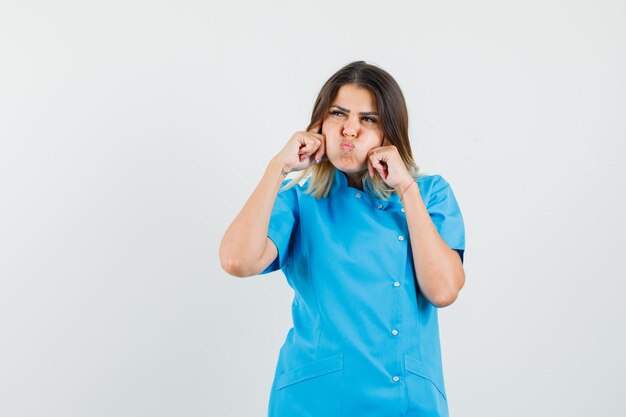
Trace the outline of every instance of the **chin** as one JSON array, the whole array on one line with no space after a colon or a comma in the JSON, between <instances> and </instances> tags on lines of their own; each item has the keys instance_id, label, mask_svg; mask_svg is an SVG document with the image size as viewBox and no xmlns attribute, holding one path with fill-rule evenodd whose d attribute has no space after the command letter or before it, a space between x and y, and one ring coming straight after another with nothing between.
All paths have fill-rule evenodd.
<instances>
[{"instance_id":1,"label":"chin","mask_svg":"<svg viewBox=\"0 0 626 417\"><path fill-rule=\"evenodd\" d=\"M367 171L367 166L365 165L358 166L354 164L349 164L338 162L340 163L335 163L331 161L331 164L337 169L347 174L363 173L366 169Z\"/></svg>"},{"instance_id":2,"label":"chin","mask_svg":"<svg viewBox=\"0 0 626 417\"><path fill-rule=\"evenodd\" d=\"M346 173L356 173L361 172L367 169L367 165L366 160L360 161L355 161L354 156L349 154L347 155L342 152L339 154L327 155L330 163L336 168Z\"/></svg>"}]
</instances>

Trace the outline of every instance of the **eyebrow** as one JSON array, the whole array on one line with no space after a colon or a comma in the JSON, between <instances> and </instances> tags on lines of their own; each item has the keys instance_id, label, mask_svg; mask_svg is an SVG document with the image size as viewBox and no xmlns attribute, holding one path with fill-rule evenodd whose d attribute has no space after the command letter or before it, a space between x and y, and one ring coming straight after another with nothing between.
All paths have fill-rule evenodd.
<instances>
[{"instance_id":1,"label":"eyebrow","mask_svg":"<svg viewBox=\"0 0 626 417\"><path fill-rule=\"evenodd\" d=\"M337 105L331 105L331 107L335 107L345 112L350 113L350 110ZM361 112L358 114L363 115L379 115L379 113L377 112Z\"/></svg>"}]
</instances>

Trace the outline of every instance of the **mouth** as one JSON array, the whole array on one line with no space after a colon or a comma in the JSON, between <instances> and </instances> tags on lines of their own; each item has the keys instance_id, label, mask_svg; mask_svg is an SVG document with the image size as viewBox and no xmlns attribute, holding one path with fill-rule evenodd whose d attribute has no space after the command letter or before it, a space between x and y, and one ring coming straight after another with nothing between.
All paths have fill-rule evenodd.
<instances>
[{"instance_id":1,"label":"mouth","mask_svg":"<svg viewBox=\"0 0 626 417\"><path fill-rule=\"evenodd\" d=\"M343 142L340 146L343 150L350 150L354 148L354 145L351 143L347 142Z\"/></svg>"}]
</instances>

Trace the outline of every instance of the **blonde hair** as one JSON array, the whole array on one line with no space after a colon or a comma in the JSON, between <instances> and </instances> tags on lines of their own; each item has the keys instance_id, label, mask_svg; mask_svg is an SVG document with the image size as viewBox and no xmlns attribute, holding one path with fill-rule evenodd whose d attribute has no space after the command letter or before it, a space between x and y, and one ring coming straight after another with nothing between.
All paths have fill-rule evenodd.
<instances>
[{"instance_id":1,"label":"blonde hair","mask_svg":"<svg viewBox=\"0 0 626 417\"><path fill-rule=\"evenodd\" d=\"M309 184L305 192L317 199L326 198L332 187L336 169L328 160L314 165L301 171L286 184L280 191L287 190L304 180L308 180ZM371 179L367 170L362 177L363 189L378 196L380 199L387 200L395 190L391 187L387 186L378 174ZM415 165L412 166L404 164L412 177L416 180L423 175Z\"/></svg>"},{"instance_id":2,"label":"blonde hair","mask_svg":"<svg viewBox=\"0 0 626 417\"><path fill-rule=\"evenodd\" d=\"M320 127L318 133L322 133L322 124L325 116L340 87L347 84L352 84L369 90L375 97L384 137L396 147L410 175L416 180L422 175L413 158L408 133L408 113L405 101L399 85L385 70L364 61L355 61L345 66L332 75L321 88L314 105L308 130L318 122ZM330 191L333 183L336 168L328 161L324 161L303 170L294 177L282 190L287 190L307 178L309 182L306 193L318 199L326 197ZM394 190L386 185L379 175L370 178L367 169L362 177L363 190L376 195L383 200L387 200Z\"/></svg>"}]
</instances>

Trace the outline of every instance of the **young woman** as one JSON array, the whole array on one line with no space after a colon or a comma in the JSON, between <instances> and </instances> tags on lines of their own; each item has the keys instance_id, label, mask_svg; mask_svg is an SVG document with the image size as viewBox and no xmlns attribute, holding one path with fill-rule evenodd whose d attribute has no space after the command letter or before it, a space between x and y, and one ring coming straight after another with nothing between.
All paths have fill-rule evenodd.
<instances>
[{"instance_id":1,"label":"young woman","mask_svg":"<svg viewBox=\"0 0 626 417\"><path fill-rule=\"evenodd\" d=\"M241 278L281 269L295 293L292 307L293 323L279 354L269 405L270 417L405 416L448 416L448 410L441 360L437 308L450 305L457 297L466 280L462 264L465 242L463 218L451 187L441 175L421 175L413 159L408 134L408 116L403 94L394 79L379 67L358 60L342 68L325 83L316 100L308 130L295 132L281 151L272 158L260 182L225 233L219 250L223 270ZM284 179L292 171L301 171L292 181Z\"/></svg>"}]
</instances>

